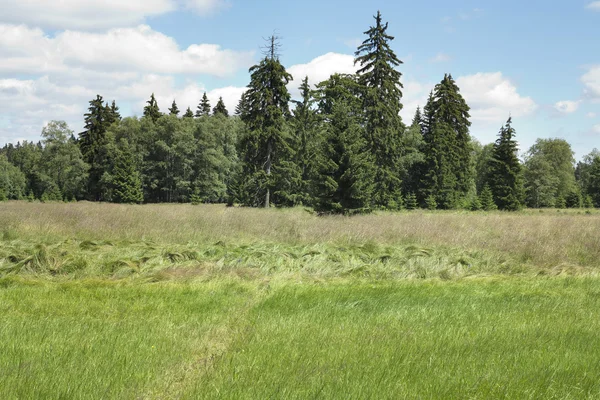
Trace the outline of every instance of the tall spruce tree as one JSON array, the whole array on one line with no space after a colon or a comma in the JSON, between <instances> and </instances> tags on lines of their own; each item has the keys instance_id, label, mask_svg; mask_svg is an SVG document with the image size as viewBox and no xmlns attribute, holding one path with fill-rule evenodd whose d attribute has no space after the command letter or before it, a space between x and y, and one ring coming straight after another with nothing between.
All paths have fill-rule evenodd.
<instances>
[{"instance_id":1,"label":"tall spruce tree","mask_svg":"<svg viewBox=\"0 0 600 400\"><path fill-rule=\"evenodd\" d=\"M143 196L141 176L135 165L135 161L131 147L124 138L120 142L118 147L115 152L111 174L112 200L118 203L142 203L144 199Z\"/></svg>"},{"instance_id":2,"label":"tall spruce tree","mask_svg":"<svg viewBox=\"0 0 600 400\"><path fill-rule=\"evenodd\" d=\"M493 194L495 203L499 209L513 211L519 210L522 206L522 202L524 193L521 164L517 156L518 152L518 146L515 140L515 131L512 125L512 118L509 118L506 124L500 131L499 136L494 145L489 173L488 182L490 188Z\"/></svg>"},{"instance_id":3,"label":"tall spruce tree","mask_svg":"<svg viewBox=\"0 0 600 400\"><path fill-rule=\"evenodd\" d=\"M219 100L213 110L213 115L222 115L228 118L229 114L228 110L227 110L223 100L220 96Z\"/></svg>"},{"instance_id":4,"label":"tall spruce tree","mask_svg":"<svg viewBox=\"0 0 600 400\"><path fill-rule=\"evenodd\" d=\"M276 37L271 37L266 54L259 64L250 68L251 79L246 93L247 111L242 117L248 128L240 143L240 157L243 164L242 179L244 185L242 202L248 205L270 207L272 189L278 185L278 180L283 177L282 171L278 168L289 153L289 147L286 142L287 127L286 120L290 115L289 107L290 95L287 89L287 84L293 79L280 62L278 52L279 44Z\"/></svg>"},{"instance_id":5,"label":"tall spruce tree","mask_svg":"<svg viewBox=\"0 0 600 400\"><path fill-rule=\"evenodd\" d=\"M84 161L90 166L87 193L89 199L98 201L103 199L103 192L101 180L108 167L108 162L109 156L106 151L107 138L106 137L106 132L113 119L108 110L104 105L102 96L97 95L96 99L90 101L90 105L87 112L84 116L85 120L85 130L79 134L79 145Z\"/></svg>"},{"instance_id":6,"label":"tall spruce tree","mask_svg":"<svg viewBox=\"0 0 600 400\"><path fill-rule=\"evenodd\" d=\"M352 214L369 212L371 208L376 169L373 158L364 134L362 105L357 95L361 89L354 76L334 74L326 81L318 84L319 112L325 121L325 129L324 136L316 162L315 188L316 196L314 203L315 210L322 213L329 213Z\"/></svg>"},{"instance_id":7,"label":"tall spruce tree","mask_svg":"<svg viewBox=\"0 0 600 400\"><path fill-rule=\"evenodd\" d=\"M299 87L300 90L301 100L293 100L295 107L291 121L292 126L290 144L294 151L294 157L293 161L298 170L297 181L288 180L287 191L293 198L290 205L311 205L313 197L313 183L316 171L315 168L316 159L321 142L320 131L321 119L315 106L316 100L309 84L308 77L305 77Z\"/></svg>"},{"instance_id":8,"label":"tall spruce tree","mask_svg":"<svg viewBox=\"0 0 600 400\"><path fill-rule=\"evenodd\" d=\"M180 111L177 105L175 100L174 99L171 108L169 108L170 115L178 116L180 112Z\"/></svg>"},{"instance_id":9,"label":"tall spruce tree","mask_svg":"<svg viewBox=\"0 0 600 400\"><path fill-rule=\"evenodd\" d=\"M459 89L451 75L445 75L443 80L436 86L424 110L423 131L425 162L421 184L420 196L422 200L430 196L434 196L439 207L446 209L457 207L472 187L471 148L469 131L470 121L469 107L460 93Z\"/></svg>"},{"instance_id":10,"label":"tall spruce tree","mask_svg":"<svg viewBox=\"0 0 600 400\"><path fill-rule=\"evenodd\" d=\"M241 96L239 101L235 109L235 115L239 116L240 118L244 119L247 114L248 104L248 102L246 92L243 92Z\"/></svg>"},{"instance_id":11,"label":"tall spruce tree","mask_svg":"<svg viewBox=\"0 0 600 400\"><path fill-rule=\"evenodd\" d=\"M211 111L211 106L206 92L204 92L203 96L199 104L198 105L195 116L197 118L199 118L203 116L209 116Z\"/></svg>"},{"instance_id":12,"label":"tall spruce tree","mask_svg":"<svg viewBox=\"0 0 600 400\"><path fill-rule=\"evenodd\" d=\"M147 105L145 106L143 115L150 118L153 122L155 122L161 117L161 113L153 92L149 101L147 101Z\"/></svg>"},{"instance_id":13,"label":"tall spruce tree","mask_svg":"<svg viewBox=\"0 0 600 400\"><path fill-rule=\"evenodd\" d=\"M379 10L375 18L376 24L364 33L369 37L359 47L355 54L355 64L359 64L358 81L365 88L362 92L362 97L366 120L366 136L369 147L374 156L376 171L374 199L375 206L387 208L395 208L401 198L401 187L400 170L402 139L404 128L399 113L402 108L401 100L402 96L402 85L400 81L402 74L395 69L402 63L391 48L389 43L395 38L387 33L388 23L383 23L381 14Z\"/></svg>"},{"instance_id":14,"label":"tall spruce tree","mask_svg":"<svg viewBox=\"0 0 600 400\"><path fill-rule=\"evenodd\" d=\"M194 118L194 114L189 106L183 116L183 118Z\"/></svg>"}]
</instances>

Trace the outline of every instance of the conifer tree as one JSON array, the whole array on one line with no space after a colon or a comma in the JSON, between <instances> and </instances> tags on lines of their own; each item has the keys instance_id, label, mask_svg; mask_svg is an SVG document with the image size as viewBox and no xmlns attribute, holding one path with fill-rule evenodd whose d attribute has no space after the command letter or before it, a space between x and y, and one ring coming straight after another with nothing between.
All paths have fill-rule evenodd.
<instances>
[{"instance_id":1,"label":"conifer tree","mask_svg":"<svg viewBox=\"0 0 600 400\"><path fill-rule=\"evenodd\" d=\"M196 115L194 115L198 118L199 118L203 116L209 116L211 111L211 105L206 92L204 92L203 96L197 108Z\"/></svg>"},{"instance_id":2,"label":"conifer tree","mask_svg":"<svg viewBox=\"0 0 600 400\"><path fill-rule=\"evenodd\" d=\"M312 184L314 179L316 159L320 144L320 118L314 106L316 102L313 90L312 91L306 76L299 87L301 97L300 101L294 100L295 107L291 122L292 128L290 144L295 152L293 161L298 170L298 179L296 183L290 181L286 191L294 197L290 205L309 205L312 203L313 193Z\"/></svg>"},{"instance_id":3,"label":"conifer tree","mask_svg":"<svg viewBox=\"0 0 600 400\"><path fill-rule=\"evenodd\" d=\"M183 114L183 118L194 118L194 115L190 107L188 107L184 115Z\"/></svg>"},{"instance_id":4,"label":"conifer tree","mask_svg":"<svg viewBox=\"0 0 600 400\"><path fill-rule=\"evenodd\" d=\"M481 209L488 211L496 210L498 208L495 202L494 201L493 194L489 186L490 185L485 185L480 195L479 196L479 201L481 205Z\"/></svg>"},{"instance_id":5,"label":"conifer tree","mask_svg":"<svg viewBox=\"0 0 600 400\"><path fill-rule=\"evenodd\" d=\"M509 118L506 124L500 131L499 136L494 145L491 162L489 170L488 184L493 194L495 203L499 209L513 211L519 210L522 206L522 201L524 193L521 166L520 162L517 156L518 150L517 143L514 138L515 136L515 131L512 127L512 118Z\"/></svg>"},{"instance_id":6,"label":"conifer tree","mask_svg":"<svg viewBox=\"0 0 600 400\"><path fill-rule=\"evenodd\" d=\"M125 140L121 140L118 148L115 153L114 164L111 173L112 193L113 201L117 203L142 203L143 199L142 182L140 174L136 167L134 157L130 146Z\"/></svg>"},{"instance_id":7,"label":"conifer tree","mask_svg":"<svg viewBox=\"0 0 600 400\"><path fill-rule=\"evenodd\" d=\"M161 116L160 110L156 100L153 92L149 101L147 101L147 106L145 106L143 115L152 119L152 121L156 123L156 122Z\"/></svg>"},{"instance_id":8,"label":"conifer tree","mask_svg":"<svg viewBox=\"0 0 600 400\"><path fill-rule=\"evenodd\" d=\"M222 115L226 117L230 116L229 115L228 110L227 110L222 98L221 96L216 106L214 107L213 111L213 115Z\"/></svg>"},{"instance_id":9,"label":"conifer tree","mask_svg":"<svg viewBox=\"0 0 600 400\"><path fill-rule=\"evenodd\" d=\"M170 115L178 116L180 112L180 110L179 110L175 100L174 99L171 108L169 108Z\"/></svg>"},{"instance_id":10,"label":"conifer tree","mask_svg":"<svg viewBox=\"0 0 600 400\"><path fill-rule=\"evenodd\" d=\"M405 204L405 208L408 210L414 210L418 208L418 205L416 195L413 193L409 193L406 195Z\"/></svg>"},{"instance_id":11,"label":"conifer tree","mask_svg":"<svg viewBox=\"0 0 600 400\"><path fill-rule=\"evenodd\" d=\"M236 104L235 115L236 115L243 119L244 119L247 114L248 104L248 102L246 92L243 92L241 96L239 101L237 105Z\"/></svg>"},{"instance_id":12,"label":"conifer tree","mask_svg":"<svg viewBox=\"0 0 600 400\"><path fill-rule=\"evenodd\" d=\"M389 43L395 38L387 33L388 23L383 24L381 14L379 10L375 18L376 24L364 33L369 37L359 47L355 54L355 64L359 64L358 76L359 82L365 89L362 93L363 107L365 111L367 140L370 150L374 156L376 171L374 201L376 206L387 208L394 208L397 201L401 199L400 160L402 149L401 139L404 129L399 113L402 108L401 73L395 69L402 64L391 48Z\"/></svg>"},{"instance_id":13,"label":"conifer tree","mask_svg":"<svg viewBox=\"0 0 600 400\"><path fill-rule=\"evenodd\" d=\"M322 213L356 214L370 211L371 206L375 172L373 157L368 148L364 133L361 102L356 95L361 89L354 76L334 74L326 81L318 84L319 111L326 122L322 150L318 156L316 166L318 173L315 177L315 187L316 193L315 210Z\"/></svg>"},{"instance_id":14,"label":"conifer tree","mask_svg":"<svg viewBox=\"0 0 600 400\"><path fill-rule=\"evenodd\" d=\"M113 100L110 106L106 103L107 120L107 124L110 125L116 122L121 121L121 116L119 111L119 107L116 105L116 101L114 100Z\"/></svg>"},{"instance_id":15,"label":"conifer tree","mask_svg":"<svg viewBox=\"0 0 600 400\"><path fill-rule=\"evenodd\" d=\"M286 86L293 78L279 61L278 51L279 45L276 37L271 37L265 57L259 64L250 68L251 79L246 93L247 107L247 113L241 117L248 128L240 143L240 156L243 166L243 179L245 187L242 202L248 205L270 207L272 189L277 186L279 180L282 176L278 168L290 150L286 142L287 129L286 120L290 115L289 106L290 96Z\"/></svg>"},{"instance_id":16,"label":"conifer tree","mask_svg":"<svg viewBox=\"0 0 600 400\"><path fill-rule=\"evenodd\" d=\"M103 104L102 96L97 95L96 99L90 101L90 106L85 116L85 130L79 136L79 145L84 160L90 167L88 185L88 196L91 200L102 201L102 194L101 179L108 166L108 158L105 147L107 143L106 132L113 117L109 113L107 109Z\"/></svg>"},{"instance_id":17,"label":"conifer tree","mask_svg":"<svg viewBox=\"0 0 600 400\"><path fill-rule=\"evenodd\" d=\"M425 156L424 174L421 178L421 195L423 199L433 194L439 207L446 209L453 208L464 198L470 189L472 181L471 170L471 148L469 131L470 123L469 107L461 95L457 86L451 75L445 75L444 79L437 85L424 110L423 127L424 150Z\"/></svg>"}]
</instances>

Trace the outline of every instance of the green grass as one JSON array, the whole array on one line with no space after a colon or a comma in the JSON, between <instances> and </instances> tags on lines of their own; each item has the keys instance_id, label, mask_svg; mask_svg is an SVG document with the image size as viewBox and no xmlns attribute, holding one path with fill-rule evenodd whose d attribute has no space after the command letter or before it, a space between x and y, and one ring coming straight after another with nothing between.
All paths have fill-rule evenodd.
<instances>
[{"instance_id":1,"label":"green grass","mask_svg":"<svg viewBox=\"0 0 600 400\"><path fill-rule=\"evenodd\" d=\"M600 291L597 278L493 278L446 282L439 281L359 282L352 280L325 283L309 282L249 282L238 279L214 280L209 283L113 284L94 281L54 283L4 278L0 292L0 399L182 398L444 398L537 398L541 399L590 398L600 397L600 349L597 332L600 328Z\"/></svg>"},{"instance_id":2,"label":"green grass","mask_svg":"<svg viewBox=\"0 0 600 400\"><path fill-rule=\"evenodd\" d=\"M35 204L12 202L0 204L0 399L75 399L318 398L563 399L600 398L600 213L550 210L517 213L409 212L354 217L317 217L302 210L258 210L179 205L125 206L102 204Z\"/></svg>"}]
</instances>

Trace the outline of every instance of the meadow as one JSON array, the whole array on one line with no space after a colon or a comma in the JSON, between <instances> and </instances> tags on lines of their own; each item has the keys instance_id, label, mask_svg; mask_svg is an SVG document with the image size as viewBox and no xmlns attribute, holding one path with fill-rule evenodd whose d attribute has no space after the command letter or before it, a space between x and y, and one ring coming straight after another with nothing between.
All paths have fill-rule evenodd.
<instances>
[{"instance_id":1,"label":"meadow","mask_svg":"<svg viewBox=\"0 0 600 400\"><path fill-rule=\"evenodd\" d=\"M125 206L112 204L0 202L0 399L197 398L599 398L600 394L600 277L600 212L593 210L528 210L519 213L415 212L383 213L352 217L318 217L302 209L262 210L218 206L164 205Z\"/></svg>"}]
</instances>

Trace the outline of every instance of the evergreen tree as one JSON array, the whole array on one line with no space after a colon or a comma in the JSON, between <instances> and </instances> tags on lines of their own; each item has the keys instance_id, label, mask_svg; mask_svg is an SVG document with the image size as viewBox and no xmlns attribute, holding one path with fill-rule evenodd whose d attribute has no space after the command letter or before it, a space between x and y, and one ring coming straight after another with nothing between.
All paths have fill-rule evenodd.
<instances>
[{"instance_id":1,"label":"evergreen tree","mask_svg":"<svg viewBox=\"0 0 600 400\"><path fill-rule=\"evenodd\" d=\"M148 117L154 122L155 122L160 118L162 114L161 113L155 97L154 93L152 93L151 97L144 109L144 117Z\"/></svg>"},{"instance_id":2,"label":"evergreen tree","mask_svg":"<svg viewBox=\"0 0 600 400\"><path fill-rule=\"evenodd\" d=\"M194 115L190 107L188 107L184 115L183 114L183 118L194 118Z\"/></svg>"},{"instance_id":3,"label":"evergreen tree","mask_svg":"<svg viewBox=\"0 0 600 400\"><path fill-rule=\"evenodd\" d=\"M197 108L195 116L197 118L199 118L203 116L209 116L211 111L211 106L206 92L204 92L203 96Z\"/></svg>"},{"instance_id":4,"label":"evergreen tree","mask_svg":"<svg viewBox=\"0 0 600 400\"><path fill-rule=\"evenodd\" d=\"M435 210L439 207L438 206L436 199L434 195L430 195L426 198L425 202L426 208L429 210Z\"/></svg>"},{"instance_id":5,"label":"evergreen tree","mask_svg":"<svg viewBox=\"0 0 600 400\"><path fill-rule=\"evenodd\" d=\"M499 137L495 143L493 149L488 181L489 185L494 197L494 201L500 210L518 211L522 206L523 192L524 194L521 166L517 156L518 152L518 146L515 140L515 131L511 124L513 119L509 118L505 126L500 130Z\"/></svg>"},{"instance_id":6,"label":"evergreen tree","mask_svg":"<svg viewBox=\"0 0 600 400\"><path fill-rule=\"evenodd\" d=\"M480 205L481 203L481 208L486 211L490 211L495 210L498 208L494 200L493 194L489 186L485 185L479 197Z\"/></svg>"},{"instance_id":7,"label":"evergreen tree","mask_svg":"<svg viewBox=\"0 0 600 400\"><path fill-rule=\"evenodd\" d=\"M290 150L286 143L287 127L286 120L290 115L289 106L290 96L286 85L293 79L280 62L277 52L279 45L276 37L271 37L268 51L264 59L257 65L250 68L251 78L246 94L247 106L247 113L241 117L248 128L240 143L240 155L243 166L242 170L244 186L241 202L248 205L270 207L272 189L278 185L279 180L283 178L282 172L279 168L289 154Z\"/></svg>"},{"instance_id":8,"label":"evergreen tree","mask_svg":"<svg viewBox=\"0 0 600 400\"><path fill-rule=\"evenodd\" d=\"M116 105L116 101L114 99L111 104L111 105L106 104L107 124L110 125L116 122L122 121L121 120L121 116L119 111L119 107Z\"/></svg>"},{"instance_id":9,"label":"evergreen tree","mask_svg":"<svg viewBox=\"0 0 600 400\"><path fill-rule=\"evenodd\" d=\"M318 85L320 98L319 109L326 122L326 129L322 150L317 161L318 173L315 184L316 190L315 211L323 213L334 213L349 214L364 213L370 211L374 181L375 171L372 154L368 150L368 146L364 136L364 129L361 124L362 118L362 110L360 105L357 101L356 92L360 90L353 76L331 75L329 80Z\"/></svg>"},{"instance_id":10,"label":"evergreen tree","mask_svg":"<svg viewBox=\"0 0 600 400\"><path fill-rule=\"evenodd\" d=\"M445 75L444 79L437 85L424 110L423 127L424 149L425 157L424 174L421 179L421 193L422 199L432 194L441 208L447 209L456 207L467 194L471 188L471 156L472 148L470 144L469 125L469 108L464 99L460 94L459 89L451 75Z\"/></svg>"},{"instance_id":11,"label":"evergreen tree","mask_svg":"<svg viewBox=\"0 0 600 400\"><path fill-rule=\"evenodd\" d=\"M107 109L103 104L102 96L98 95L95 100L90 101L90 106L85 116L85 131L79 134L79 144L84 161L90 166L89 172L88 189L87 191L89 199L99 201L103 199L103 189L101 183L102 176L106 172L108 165L108 155L105 147L107 143L106 132L113 117L108 113Z\"/></svg>"},{"instance_id":12,"label":"evergreen tree","mask_svg":"<svg viewBox=\"0 0 600 400\"><path fill-rule=\"evenodd\" d=\"M180 110L179 110L175 100L174 99L171 108L169 108L170 115L178 116L180 112Z\"/></svg>"},{"instance_id":13,"label":"evergreen tree","mask_svg":"<svg viewBox=\"0 0 600 400\"><path fill-rule=\"evenodd\" d=\"M413 193L409 193L406 195L405 204L405 208L408 210L414 210L418 208L418 205L416 195Z\"/></svg>"},{"instance_id":14,"label":"evergreen tree","mask_svg":"<svg viewBox=\"0 0 600 400\"><path fill-rule=\"evenodd\" d=\"M4 154L0 153L0 200L16 200L20 199L25 195L26 185L26 176L18 167L9 162L8 157Z\"/></svg>"},{"instance_id":15,"label":"evergreen tree","mask_svg":"<svg viewBox=\"0 0 600 400\"><path fill-rule=\"evenodd\" d=\"M300 101L293 100L295 107L291 121L292 129L292 133L290 141L290 145L295 151L294 157L292 161L298 173L296 182L290 179L286 181L286 187L280 188L280 192L287 192L283 197L287 197L289 205L311 205L313 196L313 188L312 184L314 180L316 159L321 141L320 132L320 118L314 106L316 101L314 97L314 93L311 89L308 80L306 76L299 87L301 97Z\"/></svg>"},{"instance_id":16,"label":"evergreen tree","mask_svg":"<svg viewBox=\"0 0 600 400\"><path fill-rule=\"evenodd\" d=\"M244 92L241 96L239 101L237 105L236 104L235 115L236 115L243 119L247 116L248 104L248 102L246 92Z\"/></svg>"},{"instance_id":17,"label":"evergreen tree","mask_svg":"<svg viewBox=\"0 0 600 400\"><path fill-rule=\"evenodd\" d=\"M216 106L214 107L213 111L213 115L222 115L226 117L230 116L229 115L228 110L227 110L222 98L221 96Z\"/></svg>"},{"instance_id":18,"label":"evergreen tree","mask_svg":"<svg viewBox=\"0 0 600 400\"><path fill-rule=\"evenodd\" d=\"M401 100L402 94L401 73L395 69L402 64L391 48L389 43L395 38L387 33L388 23L383 23L379 10L375 18L376 24L364 33L369 37L359 47L355 54L355 64L359 64L358 76L359 82L364 88L362 92L363 107L365 111L367 142L374 157L376 168L374 202L377 207L393 208L401 197L400 162L402 144L401 139L404 129L399 113L402 108Z\"/></svg>"},{"instance_id":19,"label":"evergreen tree","mask_svg":"<svg viewBox=\"0 0 600 400\"><path fill-rule=\"evenodd\" d=\"M143 199L142 182L140 174L135 165L135 161L129 144L124 139L119 143L119 147L116 151L113 168L111 172L112 194L112 201L119 203L142 203Z\"/></svg>"}]
</instances>

